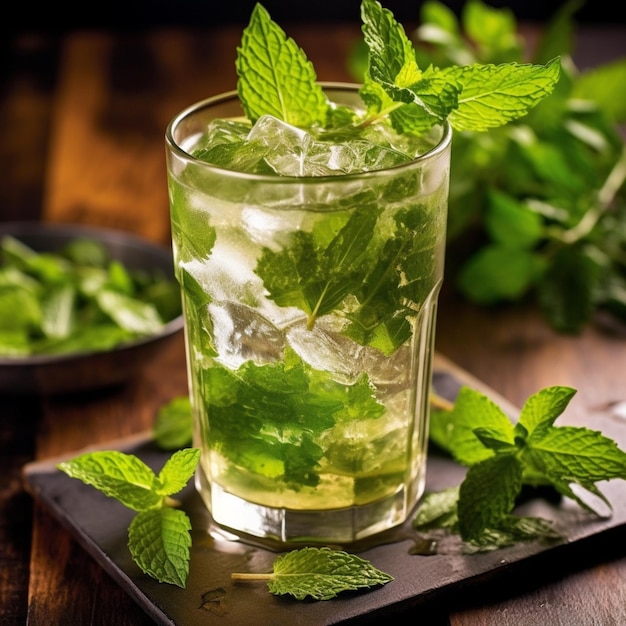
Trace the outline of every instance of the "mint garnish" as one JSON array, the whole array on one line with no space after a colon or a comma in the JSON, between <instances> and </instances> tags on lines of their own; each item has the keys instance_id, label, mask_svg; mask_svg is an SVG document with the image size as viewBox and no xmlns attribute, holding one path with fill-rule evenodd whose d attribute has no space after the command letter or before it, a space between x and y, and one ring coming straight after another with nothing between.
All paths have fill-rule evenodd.
<instances>
[{"instance_id":1,"label":"mint garnish","mask_svg":"<svg viewBox=\"0 0 626 626\"><path fill-rule=\"evenodd\" d=\"M447 119L455 130L482 131L505 124L524 115L541 100L551 93L560 76L560 63L556 58L545 65L507 63L499 65L477 64L439 69L431 65L423 72L417 64L414 47L402 27L393 17L392 13L375 0L363 0L361 7L365 40L369 53L369 61L362 93L369 115L389 115L392 125L400 132L418 134Z\"/></svg>"},{"instance_id":2,"label":"mint garnish","mask_svg":"<svg viewBox=\"0 0 626 626\"><path fill-rule=\"evenodd\" d=\"M171 508L176 502L169 497L183 489L195 471L200 455L199 449L188 448L174 453L164 466L158 475L136 456L116 451L100 451L83 454L57 465L58 469L70 476L96 488L105 495L115 499L128 508L138 512L132 521L129 529L128 544L133 559L142 571L159 581L174 584L184 589L189 570L189 552L191 543L189 518L184 511Z\"/></svg>"},{"instance_id":3,"label":"mint garnish","mask_svg":"<svg viewBox=\"0 0 626 626\"><path fill-rule=\"evenodd\" d=\"M316 84L316 74L312 65L302 50L276 23L271 20L268 13L261 5L257 3L252 12L249 24L244 30L236 61L236 66L238 77L238 93L248 119L254 123L261 115L269 114L293 125L306 128L317 124L324 125L328 107L326 98L320 86Z\"/></svg>"},{"instance_id":4,"label":"mint garnish","mask_svg":"<svg viewBox=\"0 0 626 626\"><path fill-rule=\"evenodd\" d=\"M439 69L431 65L424 69L418 66L414 48L403 27L394 18L392 13L375 0L362 0L361 7L364 39L368 50L368 65L361 94L367 110L364 118L356 121L362 126L386 120L400 133L421 134L447 119L454 129L480 131L503 125L524 115L554 89L560 73L560 64L557 57L544 65L508 63L499 65L477 64ZM237 55L238 91L246 115L253 123L263 115L268 114L300 128L322 127L332 119L331 108L321 87L316 81L316 74L304 51L272 20L269 13L257 3L242 39Z\"/></svg>"},{"instance_id":5,"label":"mint garnish","mask_svg":"<svg viewBox=\"0 0 626 626\"><path fill-rule=\"evenodd\" d=\"M353 591L385 584L393 580L391 576L375 568L367 561L355 555L339 550L335 550L325 547L320 548L308 547L286 553L276 558L273 564L273 573L264 574L246 573L232 573L232 580L267 580L269 592L276 595L291 595L300 601L309 597L315 600L330 600L343 591Z\"/></svg>"},{"instance_id":6,"label":"mint garnish","mask_svg":"<svg viewBox=\"0 0 626 626\"><path fill-rule=\"evenodd\" d=\"M556 58L543 65L509 63L498 65L453 66L441 71L444 76L457 82L462 87L457 108L450 113L449 120L453 128L457 130L483 131L506 124L527 114L529 110L551 93L560 76L560 60Z\"/></svg>"},{"instance_id":7,"label":"mint garnish","mask_svg":"<svg viewBox=\"0 0 626 626\"><path fill-rule=\"evenodd\" d=\"M554 426L554 422L566 408L576 391L568 387L555 386L546 388L529 397L522 409L517 423L513 424L508 416L484 394L467 387L462 388L451 411L434 411L431 417L431 439L469 469L459 489L457 503L458 529L463 540L481 543L487 533L512 529L512 512L523 486L552 486L558 493L575 501L585 510L599 514L579 492L581 490L602 501L611 509L610 505L595 483L615 479L626 479L626 452L620 450L616 443L599 432L582 427ZM439 517L449 525L453 509L449 509Z\"/></svg>"}]
</instances>

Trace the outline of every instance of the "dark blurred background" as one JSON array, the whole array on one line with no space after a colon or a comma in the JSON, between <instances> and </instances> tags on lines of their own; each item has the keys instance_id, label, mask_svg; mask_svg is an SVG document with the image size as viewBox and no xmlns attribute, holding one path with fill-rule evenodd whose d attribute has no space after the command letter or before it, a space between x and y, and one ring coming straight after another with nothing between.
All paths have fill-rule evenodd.
<instances>
[{"instance_id":1,"label":"dark blurred background","mask_svg":"<svg viewBox=\"0 0 626 626\"><path fill-rule=\"evenodd\" d=\"M151 27L188 25L200 27L225 23L247 23L249 17L256 0L110 0L93 5L89 2L71 3L62 1L31 4L26 2L11 3L11 12L5 12L2 20L4 28L17 31L32 30L60 31L78 28L114 28L124 30ZM330 20L359 21L360 0L263 0L262 3L276 21L283 23L291 21L326 21ZM576 13L576 21L582 23L605 24L626 23L623 9L625 0L576 0L579 7ZM498 8L509 7L514 13L518 20L543 21L551 17L563 3L558 0L518 0L511 2L488 0L487 4ZM384 0L382 4L393 12L400 22L417 22L423 0ZM445 0L444 3L458 15L466 2L459 0Z\"/></svg>"}]
</instances>

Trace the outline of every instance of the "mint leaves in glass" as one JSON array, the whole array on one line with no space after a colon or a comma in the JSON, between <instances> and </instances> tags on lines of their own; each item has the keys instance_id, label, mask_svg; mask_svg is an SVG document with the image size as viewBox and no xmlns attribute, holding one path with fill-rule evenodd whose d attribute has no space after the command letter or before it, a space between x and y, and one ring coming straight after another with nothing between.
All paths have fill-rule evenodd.
<instances>
[{"instance_id":1,"label":"mint leaves in glass","mask_svg":"<svg viewBox=\"0 0 626 626\"><path fill-rule=\"evenodd\" d=\"M244 534L290 542L350 542L404 523L423 491L432 357L438 293L442 282L448 194L451 126L488 128L522 115L551 90L558 76L558 62L542 66L486 66L443 70L419 68L404 30L378 2L364 0L361 10L365 40L371 53L369 69L363 86L320 85L306 55L257 4L237 54L238 90L193 105L174 119L167 129L168 173L174 256L184 304L191 403L195 421L195 442L202 452L195 483L217 524Z\"/></svg>"}]
</instances>

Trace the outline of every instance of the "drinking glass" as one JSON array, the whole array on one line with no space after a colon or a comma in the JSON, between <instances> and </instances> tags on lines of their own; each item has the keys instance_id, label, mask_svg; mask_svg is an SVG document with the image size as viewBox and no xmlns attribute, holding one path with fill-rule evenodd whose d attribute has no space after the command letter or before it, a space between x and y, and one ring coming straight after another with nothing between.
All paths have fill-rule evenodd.
<instances>
[{"instance_id":1,"label":"drinking glass","mask_svg":"<svg viewBox=\"0 0 626 626\"><path fill-rule=\"evenodd\" d=\"M167 166L175 272L182 291L189 390L194 420L194 444L202 453L194 482L216 525L240 535L289 543L351 543L404 523L424 491L432 365L437 301L443 278L448 194L451 130L446 124L435 128L423 141L422 155L402 164L384 164L375 171L327 174L322 163L319 175L300 175L299 147L283 151L291 137L278 134L264 141L294 174L247 173L218 167L191 155L213 119L239 119L244 115L235 91L194 104L173 118L166 131ZM323 84L333 102L358 106L360 101L356 85ZM357 144L347 148L338 140L329 157L335 160L368 159Z\"/></svg>"}]
</instances>

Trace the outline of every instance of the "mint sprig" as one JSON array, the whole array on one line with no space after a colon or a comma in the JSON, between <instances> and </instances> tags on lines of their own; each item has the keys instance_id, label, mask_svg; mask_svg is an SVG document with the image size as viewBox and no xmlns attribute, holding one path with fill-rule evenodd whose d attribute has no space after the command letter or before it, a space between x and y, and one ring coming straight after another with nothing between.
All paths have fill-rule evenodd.
<instances>
[{"instance_id":1,"label":"mint sprig","mask_svg":"<svg viewBox=\"0 0 626 626\"><path fill-rule=\"evenodd\" d=\"M299 600L303 600L309 597L315 600L328 600L345 591L351 591L383 585L393 580L393 577L379 570L366 560L341 550L334 550L327 547L318 548L308 547L285 553L274 560L272 573L234 573L230 576L236 581L257 580L266 580L270 593L277 595L290 595Z\"/></svg>"},{"instance_id":2,"label":"mint sprig","mask_svg":"<svg viewBox=\"0 0 626 626\"><path fill-rule=\"evenodd\" d=\"M368 113L378 119L386 114L398 132L419 133L447 119L455 130L483 131L506 124L525 115L554 89L560 74L560 62L557 57L544 65L505 63L499 65L489 64L476 64L439 69L431 65L424 72L419 68L412 43L401 25L394 18L392 13L375 0L363 0L361 6L365 43L368 49L368 62L362 96L368 107Z\"/></svg>"},{"instance_id":3,"label":"mint sprig","mask_svg":"<svg viewBox=\"0 0 626 626\"><path fill-rule=\"evenodd\" d=\"M171 507L177 503L169 497L183 489L195 471L200 455L199 449L188 448L175 452L166 463L158 475L142 461L134 455L111 450L86 453L58 464L57 468L68 475L96 488L108 497L115 499L128 508L138 512L129 526L128 544L133 560L141 570L160 582L170 583L184 588L189 570L189 555L191 543L189 518L184 511Z\"/></svg>"},{"instance_id":4,"label":"mint sprig","mask_svg":"<svg viewBox=\"0 0 626 626\"><path fill-rule=\"evenodd\" d=\"M566 408L576 391L568 387L555 386L546 388L527 398L516 424L496 404L483 394L467 387L462 388L451 411L434 411L431 420L431 439L469 469L459 489L457 507L459 532L463 540L480 542L485 533L499 530L511 522L511 515L523 486L551 486L560 494L571 499L588 512L600 514L578 491L599 498L610 509L611 505L595 483L615 479L626 479L626 454L616 443L599 432L582 427L555 426L554 422Z\"/></svg>"},{"instance_id":5,"label":"mint sprig","mask_svg":"<svg viewBox=\"0 0 626 626\"><path fill-rule=\"evenodd\" d=\"M361 4L362 29L368 52L368 64L360 94L367 108L364 118L355 121L361 125L384 121L403 134L422 134L434 125L448 120L454 129L481 131L505 124L524 115L552 91L559 78L560 64L558 57L543 65L508 63L497 66L490 64L474 64L470 66L440 69L434 66L419 67L412 42L391 12L375 0L363 0ZM314 68L304 52L271 18L266 10L258 3L253 10L249 24L244 31L236 62L239 96L245 113L252 123L266 113L303 129L322 127L337 119L317 79ZM353 123L351 116L339 117L344 122Z\"/></svg>"}]
</instances>

